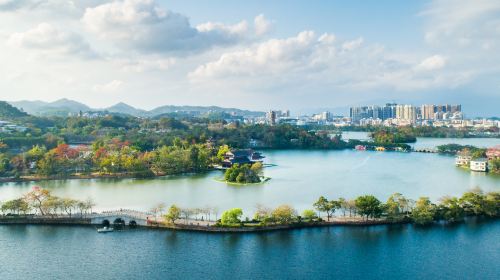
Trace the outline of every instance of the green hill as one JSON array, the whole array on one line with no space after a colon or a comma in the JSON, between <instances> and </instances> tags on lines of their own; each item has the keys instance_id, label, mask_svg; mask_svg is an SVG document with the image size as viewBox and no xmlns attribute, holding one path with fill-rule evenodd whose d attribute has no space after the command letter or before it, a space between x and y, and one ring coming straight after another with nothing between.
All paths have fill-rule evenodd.
<instances>
[{"instance_id":1,"label":"green hill","mask_svg":"<svg viewBox=\"0 0 500 280\"><path fill-rule=\"evenodd\" d=\"M10 119L29 116L28 115L28 114L24 112L4 101L0 101L0 119Z\"/></svg>"}]
</instances>

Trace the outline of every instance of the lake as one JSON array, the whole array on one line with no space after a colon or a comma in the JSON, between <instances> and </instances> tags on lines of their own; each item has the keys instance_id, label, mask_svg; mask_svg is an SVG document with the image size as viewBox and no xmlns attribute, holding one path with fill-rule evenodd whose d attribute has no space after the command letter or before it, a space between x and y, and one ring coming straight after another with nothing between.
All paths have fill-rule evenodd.
<instances>
[{"instance_id":1,"label":"lake","mask_svg":"<svg viewBox=\"0 0 500 280\"><path fill-rule=\"evenodd\" d=\"M424 228L411 225L360 227L343 226L262 233L220 234L137 229L98 235L93 227L67 226L0 226L0 279L284 279L500 279L498 260L500 256L500 221L471 221L456 225L439 225ZM92 197L97 203L95 210L126 208L147 210L157 203L176 204L182 207L217 206L220 212L231 207L241 207L249 217L258 203L271 207L286 203L299 210L310 209L313 202L321 195L335 199L339 197L352 198L365 194L373 194L385 201L390 194L399 192L414 200L423 195L435 200L445 195L459 195L477 185L486 191L500 191L500 177L489 174L473 173L454 166L454 158L437 154L360 151L345 150L341 151L265 151L266 162L277 165L265 169L265 175L273 179L261 185L233 186L217 181L223 174L219 170L203 174L169 177L146 180L136 179L112 180L108 179L47 181L35 183L5 183L0 186L0 201L21 196L35 185L40 185L53 191L56 195L81 199ZM427 147L444 143L469 143L477 139L418 139L417 145L424 143ZM480 144L487 146L500 145L500 139L480 139Z\"/></svg>"},{"instance_id":2,"label":"lake","mask_svg":"<svg viewBox=\"0 0 500 280\"><path fill-rule=\"evenodd\" d=\"M258 203L270 207L288 203L300 211L311 208L312 203L321 195L334 199L341 197L350 198L365 194L372 194L384 201L393 193L398 192L414 200L421 196L428 196L434 200L446 195L460 195L471 188L480 187L486 191L500 191L500 176L482 173L474 173L454 166L454 157L435 154L343 150L341 151L265 151L266 163L277 164L273 167L265 168L264 172L271 180L260 185L232 186L216 180L224 175L220 170L197 175L178 176L150 179L118 179L65 180L17 183L5 183L0 186L0 201L15 198L27 192L36 184L49 189L56 195L78 199L93 198L97 205L95 210L109 210L123 208L142 210L148 210L157 203L176 204L182 207L216 207L221 211L229 208L240 207L250 216ZM479 139L488 142L488 147L500 143L500 139ZM447 139L449 142L466 141L478 141L475 139ZM427 144L434 143L427 139L423 140L419 139L417 143L423 141Z\"/></svg>"},{"instance_id":3,"label":"lake","mask_svg":"<svg viewBox=\"0 0 500 280\"><path fill-rule=\"evenodd\" d=\"M21 279L500 279L498 264L500 257L500 220L487 222L470 222L453 226L438 226L422 228L412 226L332 227L264 233L234 234L213 234L156 230L130 230L108 234L97 234L92 227L38 226L0 226L0 280Z\"/></svg>"}]
</instances>

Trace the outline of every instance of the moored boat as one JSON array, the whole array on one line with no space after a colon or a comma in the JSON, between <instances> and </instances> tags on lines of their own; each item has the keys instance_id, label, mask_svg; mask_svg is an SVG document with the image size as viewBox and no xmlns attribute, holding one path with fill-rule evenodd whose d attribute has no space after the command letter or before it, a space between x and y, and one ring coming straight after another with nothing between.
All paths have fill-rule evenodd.
<instances>
[{"instance_id":1,"label":"moored boat","mask_svg":"<svg viewBox=\"0 0 500 280\"><path fill-rule=\"evenodd\" d=\"M97 231L98 233L102 233L113 232L114 230L113 228L105 227L101 228L98 228Z\"/></svg>"}]
</instances>

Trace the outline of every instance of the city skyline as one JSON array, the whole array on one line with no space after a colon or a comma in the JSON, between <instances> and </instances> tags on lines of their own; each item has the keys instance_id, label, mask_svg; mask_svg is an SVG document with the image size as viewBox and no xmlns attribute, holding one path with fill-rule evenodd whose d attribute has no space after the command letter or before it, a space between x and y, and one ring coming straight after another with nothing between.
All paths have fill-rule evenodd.
<instances>
[{"instance_id":1,"label":"city skyline","mask_svg":"<svg viewBox=\"0 0 500 280\"><path fill-rule=\"evenodd\" d=\"M500 57L497 22L500 4L492 1L422 1L403 4L397 1L379 1L372 3L333 1L323 2L313 6L297 2L275 1L269 4L262 1L247 3L176 1L127 0L107 1L31 0L19 1L0 1L0 58L4 64L0 71L0 96L2 100L37 100L52 101L66 97L101 109L122 101L143 109L151 109L159 104L235 107L263 111L273 107L283 107L298 112L307 112L338 109L345 112L348 107L364 104L384 103L389 100L402 104L445 103L461 103L471 116L497 116L500 102L500 85L497 80Z\"/></svg>"}]
</instances>

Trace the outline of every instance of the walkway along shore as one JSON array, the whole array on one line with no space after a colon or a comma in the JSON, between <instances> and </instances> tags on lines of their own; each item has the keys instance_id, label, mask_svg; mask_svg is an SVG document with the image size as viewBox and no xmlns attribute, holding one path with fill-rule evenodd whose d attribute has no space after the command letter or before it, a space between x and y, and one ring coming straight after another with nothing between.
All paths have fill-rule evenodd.
<instances>
[{"instance_id":1,"label":"walkway along shore","mask_svg":"<svg viewBox=\"0 0 500 280\"><path fill-rule=\"evenodd\" d=\"M71 225L94 226L99 227L103 225L102 221L107 220L112 226L115 218L129 221L135 221L134 226L143 228L175 230L205 232L236 233L273 231L315 227L340 226L365 226L380 225L403 224L409 223L409 221L391 221L384 219L379 219L363 220L362 218L342 217L335 217L330 219L330 221L312 222L305 222L289 224L276 224L264 226L250 225L235 227L226 227L216 226L214 221L190 220L180 220L174 224L165 222L161 220L156 221L153 217L147 217L144 224L141 216L132 217L129 212L123 211L114 211L109 213L108 217L106 213L92 214L86 216L74 215L72 217L66 216L37 216L33 215L29 216L0 216L0 225ZM125 225L130 225L126 222Z\"/></svg>"}]
</instances>

